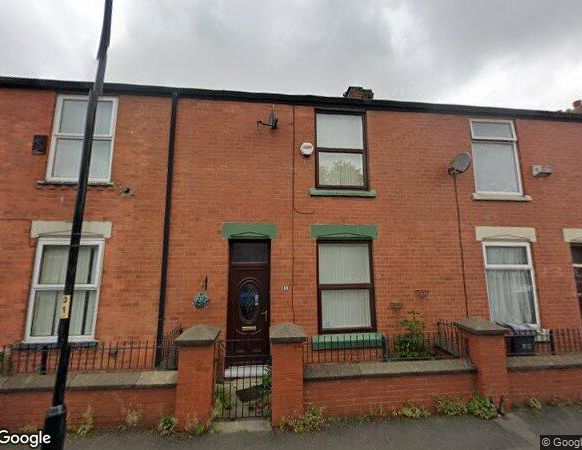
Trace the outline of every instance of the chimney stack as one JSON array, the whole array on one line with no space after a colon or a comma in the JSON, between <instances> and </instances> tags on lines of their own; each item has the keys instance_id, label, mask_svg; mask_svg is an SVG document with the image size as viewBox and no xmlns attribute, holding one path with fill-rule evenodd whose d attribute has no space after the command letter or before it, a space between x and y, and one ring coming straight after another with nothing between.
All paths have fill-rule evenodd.
<instances>
[{"instance_id":1,"label":"chimney stack","mask_svg":"<svg viewBox=\"0 0 582 450\"><path fill-rule=\"evenodd\" d=\"M582 113L582 100L578 99L579 100L575 100L572 105L573 107L571 111L575 113Z\"/></svg>"},{"instance_id":2,"label":"chimney stack","mask_svg":"<svg viewBox=\"0 0 582 450\"><path fill-rule=\"evenodd\" d=\"M343 97L348 98L364 100L372 100L374 95L372 89L366 89L360 86L349 86L346 92L343 93Z\"/></svg>"}]
</instances>

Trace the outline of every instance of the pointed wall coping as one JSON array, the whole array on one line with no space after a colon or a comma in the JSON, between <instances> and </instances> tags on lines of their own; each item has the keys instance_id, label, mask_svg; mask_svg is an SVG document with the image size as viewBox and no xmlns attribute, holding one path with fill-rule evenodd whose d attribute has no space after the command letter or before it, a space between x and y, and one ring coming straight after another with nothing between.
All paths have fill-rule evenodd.
<instances>
[{"instance_id":1,"label":"pointed wall coping","mask_svg":"<svg viewBox=\"0 0 582 450\"><path fill-rule=\"evenodd\" d=\"M184 331L175 341L177 346L209 346L214 344L217 339L221 329L218 327L199 324Z\"/></svg>"},{"instance_id":2,"label":"pointed wall coping","mask_svg":"<svg viewBox=\"0 0 582 450\"><path fill-rule=\"evenodd\" d=\"M470 318L467 318L454 322L454 325L458 328L471 334L478 335L502 335L506 333L507 329L493 322L481 318L474 317Z\"/></svg>"},{"instance_id":3,"label":"pointed wall coping","mask_svg":"<svg viewBox=\"0 0 582 450\"><path fill-rule=\"evenodd\" d=\"M305 332L301 326L291 323L283 323L271 326L270 331L270 342L274 344L297 343L302 343L306 341L306 336Z\"/></svg>"}]
</instances>

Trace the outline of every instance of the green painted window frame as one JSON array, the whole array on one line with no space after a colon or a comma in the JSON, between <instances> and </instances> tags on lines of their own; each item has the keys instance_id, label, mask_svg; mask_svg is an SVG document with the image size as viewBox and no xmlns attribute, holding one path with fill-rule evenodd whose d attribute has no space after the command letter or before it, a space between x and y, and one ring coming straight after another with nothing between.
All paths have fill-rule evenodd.
<instances>
[{"instance_id":1,"label":"green painted window frame","mask_svg":"<svg viewBox=\"0 0 582 450\"><path fill-rule=\"evenodd\" d=\"M222 224L222 234L225 239L243 239L254 240L275 239L277 236L277 227L274 223L258 222L254 223L238 222L226 222Z\"/></svg>"},{"instance_id":2,"label":"green painted window frame","mask_svg":"<svg viewBox=\"0 0 582 450\"><path fill-rule=\"evenodd\" d=\"M320 241L329 240L376 240L378 236L378 229L376 225L370 224L365 225L349 224L311 224L311 239Z\"/></svg>"}]
</instances>

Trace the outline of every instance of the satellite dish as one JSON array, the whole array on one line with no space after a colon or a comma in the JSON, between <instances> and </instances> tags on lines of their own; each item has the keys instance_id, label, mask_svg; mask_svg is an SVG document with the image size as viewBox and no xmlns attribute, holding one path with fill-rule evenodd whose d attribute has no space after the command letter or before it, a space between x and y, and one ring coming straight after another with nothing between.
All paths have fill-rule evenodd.
<instances>
[{"instance_id":1,"label":"satellite dish","mask_svg":"<svg viewBox=\"0 0 582 450\"><path fill-rule=\"evenodd\" d=\"M471 159L471 155L467 152L461 152L454 157L450 162L448 168L448 174L455 175L463 173L470 167Z\"/></svg>"}]
</instances>

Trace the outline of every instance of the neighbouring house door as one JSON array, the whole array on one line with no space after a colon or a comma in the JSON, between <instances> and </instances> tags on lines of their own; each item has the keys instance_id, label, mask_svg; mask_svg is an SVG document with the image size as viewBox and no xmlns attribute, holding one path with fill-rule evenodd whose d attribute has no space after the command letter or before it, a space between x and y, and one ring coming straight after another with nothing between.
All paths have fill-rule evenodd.
<instances>
[{"instance_id":1,"label":"neighbouring house door","mask_svg":"<svg viewBox=\"0 0 582 450\"><path fill-rule=\"evenodd\" d=\"M269 310L270 250L270 241L230 241L229 293L227 317L227 356L236 357L238 362L247 362L258 356L269 355Z\"/></svg>"}]
</instances>

